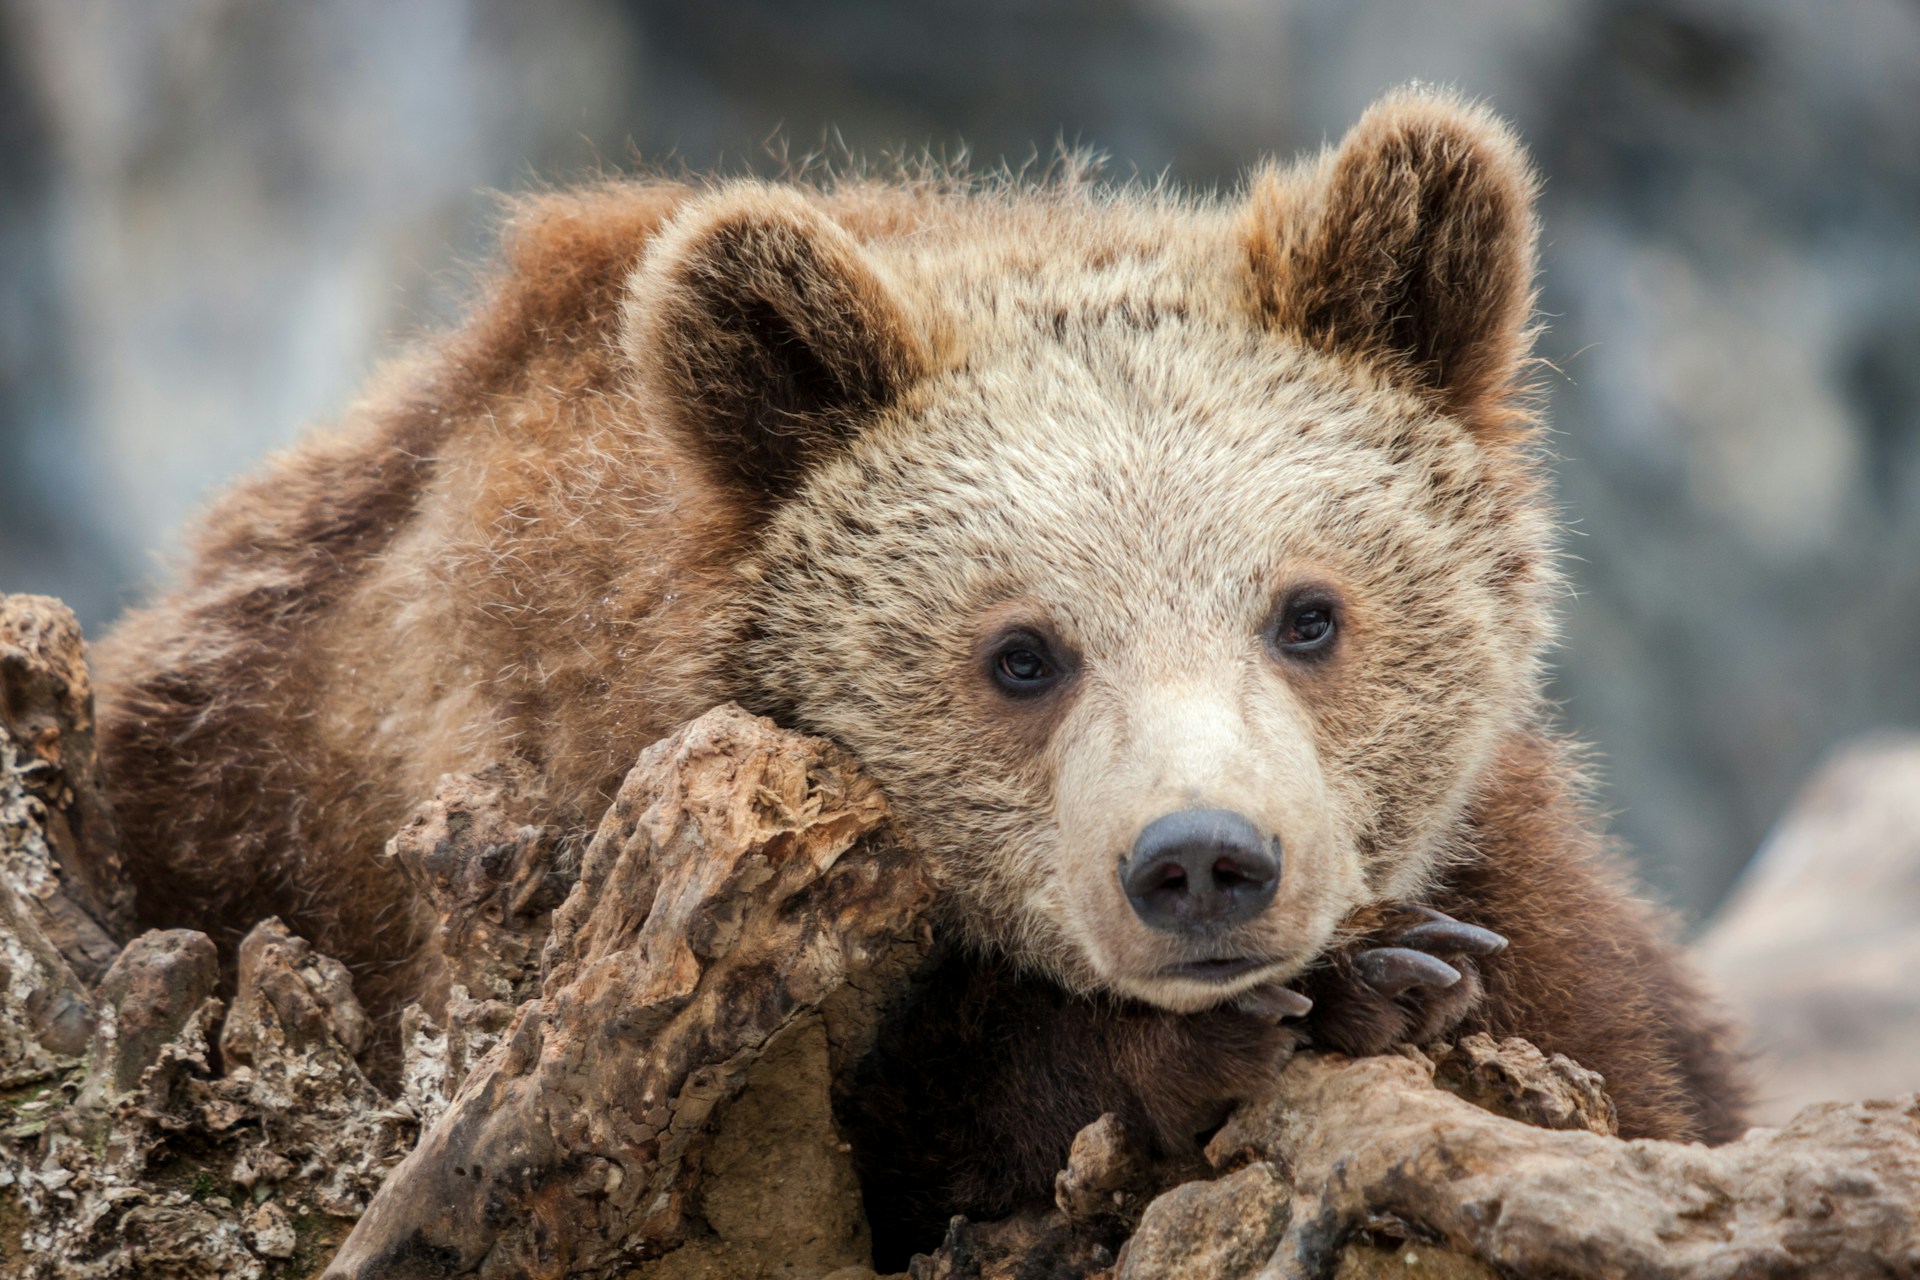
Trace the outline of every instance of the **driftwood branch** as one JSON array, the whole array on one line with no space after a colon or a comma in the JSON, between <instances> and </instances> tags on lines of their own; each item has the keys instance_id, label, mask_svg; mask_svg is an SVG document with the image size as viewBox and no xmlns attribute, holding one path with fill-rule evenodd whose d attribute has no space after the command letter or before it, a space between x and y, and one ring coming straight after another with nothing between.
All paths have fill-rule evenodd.
<instances>
[{"instance_id":1,"label":"driftwood branch","mask_svg":"<svg viewBox=\"0 0 1920 1280\"><path fill-rule=\"evenodd\" d=\"M533 776L507 768L449 780L393 840L392 852L440 923L429 957L441 976L427 1007L406 1014L397 1093L364 1066L377 1041L342 969L275 921L261 921L244 941L229 1007L205 936L169 930L113 945L124 918L111 825L48 782L48 744L58 744L61 777L94 778L77 634L37 623L30 644L15 621L0 686L6 706L8 876L0 879L0 1274L55 1280L105 1277L538 1276L869 1278L866 1223L833 1110L886 1007L928 952L929 883L890 829L883 800L838 750L724 708L645 752L593 839L528 822ZM1722 1149L1617 1140L1602 1081L1567 1060L1480 1037L1361 1062L1301 1054L1212 1139L1204 1175L1173 1186L1113 1117L1091 1123L1072 1147L1053 1208L994 1223L955 1221L942 1248L913 1262L915 1280L1047 1276L1252 1278L1543 1275L1573 1277L1920 1276L1920 1099L1818 1107Z\"/></svg>"}]
</instances>

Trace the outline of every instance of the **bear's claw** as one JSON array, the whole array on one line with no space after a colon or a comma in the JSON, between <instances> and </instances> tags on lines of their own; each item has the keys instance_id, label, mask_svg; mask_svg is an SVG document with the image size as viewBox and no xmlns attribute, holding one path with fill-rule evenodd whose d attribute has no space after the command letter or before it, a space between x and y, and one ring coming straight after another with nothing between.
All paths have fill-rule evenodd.
<instances>
[{"instance_id":1,"label":"bear's claw","mask_svg":"<svg viewBox=\"0 0 1920 1280\"><path fill-rule=\"evenodd\" d=\"M1507 949L1507 939L1492 930L1463 922L1434 909L1403 903L1389 911L1390 923L1348 950L1337 952L1302 978L1302 989L1315 1005L1305 1029L1314 1044L1358 1056L1386 1052L1399 1043L1425 1043L1448 1034L1462 1024L1485 996L1480 962Z\"/></svg>"},{"instance_id":2,"label":"bear's claw","mask_svg":"<svg viewBox=\"0 0 1920 1280\"><path fill-rule=\"evenodd\" d=\"M1431 908L1411 905L1408 909L1419 921L1391 936L1390 945L1364 950L1354 957L1354 967L1361 979L1383 995L1393 997L1419 986L1445 989L1461 981L1461 971L1440 956L1491 956L1506 949L1507 939L1494 931L1466 923Z\"/></svg>"},{"instance_id":3,"label":"bear's claw","mask_svg":"<svg viewBox=\"0 0 1920 1280\"><path fill-rule=\"evenodd\" d=\"M1434 953L1453 953L1483 956L1498 954L1506 948L1508 939L1490 930L1460 921L1423 907L1422 913L1430 918L1405 930L1395 938L1396 946Z\"/></svg>"},{"instance_id":4,"label":"bear's claw","mask_svg":"<svg viewBox=\"0 0 1920 1280\"><path fill-rule=\"evenodd\" d=\"M1396 996L1416 986L1447 988L1459 982L1462 976L1458 969L1434 956L1408 948L1395 946L1371 949L1360 953L1353 961L1361 979L1384 996Z\"/></svg>"},{"instance_id":5,"label":"bear's claw","mask_svg":"<svg viewBox=\"0 0 1920 1280\"><path fill-rule=\"evenodd\" d=\"M1309 998L1282 985L1275 983L1253 988L1238 997L1232 1003L1242 1012L1271 1019L1276 1022L1288 1018L1302 1017L1311 1011L1313 1003Z\"/></svg>"}]
</instances>

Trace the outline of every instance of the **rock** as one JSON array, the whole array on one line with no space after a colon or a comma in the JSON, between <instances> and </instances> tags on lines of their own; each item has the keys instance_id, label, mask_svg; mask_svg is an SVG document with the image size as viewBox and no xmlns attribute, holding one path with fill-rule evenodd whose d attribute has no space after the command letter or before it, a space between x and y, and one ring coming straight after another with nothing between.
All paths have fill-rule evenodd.
<instances>
[{"instance_id":1,"label":"rock","mask_svg":"<svg viewBox=\"0 0 1920 1280\"><path fill-rule=\"evenodd\" d=\"M1835 754L1810 781L1759 853L1697 949L1702 966L1750 1029L1760 1093L1760 1118L1779 1124L1813 1101L1894 1096L1920 1085L1920 949L1920 735L1887 734L1859 741Z\"/></svg>"}]
</instances>

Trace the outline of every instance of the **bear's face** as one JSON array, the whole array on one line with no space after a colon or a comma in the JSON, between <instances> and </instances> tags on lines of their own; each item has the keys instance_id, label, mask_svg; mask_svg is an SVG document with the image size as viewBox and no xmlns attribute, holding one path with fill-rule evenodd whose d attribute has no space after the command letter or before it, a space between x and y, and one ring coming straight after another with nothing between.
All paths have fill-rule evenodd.
<instances>
[{"instance_id":1,"label":"bear's face","mask_svg":"<svg viewBox=\"0 0 1920 1280\"><path fill-rule=\"evenodd\" d=\"M863 249L798 196L756 189L717 198L668 237L636 288L636 345L684 358L667 392L768 504L761 544L744 566L736 684L755 707L845 743L881 783L945 884L948 916L964 932L1087 990L1110 990L1182 1011L1297 974L1358 906L1411 896L1444 857L1493 743L1532 710L1551 583L1551 524L1503 404L1524 323L1531 229L1525 172L1505 135L1481 115L1442 101L1404 99L1378 109L1337 154L1307 171L1265 177L1246 206L966 207L942 232ZM1418 187L1399 225L1354 227L1410 201L1394 182Z\"/></svg>"},{"instance_id":2,"label":"bear's face","mask_svg":"<svg viewBox=\"0 0 1920 1280\"><path fill-rule=\"evenodd\" d=\"M1547 531L1533 510L1502 493L1496 467L1465 430L1404 395L1359 387L1332 360L1219 332L1168 323L1150 331L1083 332L1080 349L1021 348L940 379L890 428L868 433L774 516L754 591L760 628L749 659L769 703L802 726L845 742L873 772L940 867L965 922L1069 978L1183 1009L1297 970L1324 948L1337 923L1361 903L1411 894L1439 856L1494 737L1528 706L1542 627L1535 583L1506 580L1511 563L1539 552ZM1154 927L1130 901L1125 877L1143 831L1190 809L1243 815L1278 864L1274 896L1251 918L1197 931Z\"/></svg>"}]
</instances>

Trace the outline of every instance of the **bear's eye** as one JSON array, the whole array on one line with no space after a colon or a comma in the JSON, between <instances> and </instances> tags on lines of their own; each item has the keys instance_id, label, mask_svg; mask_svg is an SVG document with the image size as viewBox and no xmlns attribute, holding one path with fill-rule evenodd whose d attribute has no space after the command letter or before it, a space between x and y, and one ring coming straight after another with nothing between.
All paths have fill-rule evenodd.
<instances>
[{"instance_id":1,"label":"bear's eye","mask_svg":"<svg viewBox=\"0 0 1920 1280\"><path fill-rule=\"evenodd\" d=\"M1318 656L1330 648L1336 633L1335 609L1331 601L1315 596L1293 600L1283 610L1273 636L1275 647L1285 653L1296 656Z\"/></svg>"},{"instance_id":2,"label":"bear's eye","mask_svg":"<svg viewBox=\"0 0 1920 1280\"><path fill-rule=\"evenodd\" d=\"M1016 696L1027 696L1042 692L1058 681L1060 669L1045 643L1035 637L1021 636L1011 638L997 649L991 663L991 675L1003 692Z\"/></svg>"}]
</instances>

